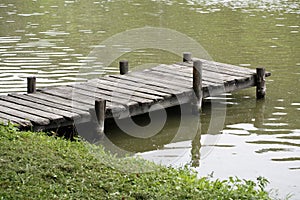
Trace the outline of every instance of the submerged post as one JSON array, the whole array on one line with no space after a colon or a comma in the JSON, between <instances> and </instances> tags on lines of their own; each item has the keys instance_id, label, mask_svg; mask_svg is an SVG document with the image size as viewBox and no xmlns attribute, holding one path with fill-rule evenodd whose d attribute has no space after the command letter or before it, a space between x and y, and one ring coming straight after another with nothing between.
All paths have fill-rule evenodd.
<instances>
[{"instance_id":1,"label":"submerged post","mask_svg":"<svg viewBox=\"0 0 300 200\"><path fill-rule=\"evenodd\" d=\"M184 52L183 55L183 62L190 62L192 59L192 54L189 52Z\"/></svg>"},{"instance_id":2,"label":"submerged post","mask_svg":"<svg viewBox=\"0 0 300 200\"><path fill-rule=\"evenodd\" d=\"M200 111L202 106L203 91L202 88L202 62L199 60L197 60L193 62L193 90L195 94L195 96L193 102L194 105L197 110Z\"/></svg>"},{"instance_id":3,"label":"submerged post","mask_svg":"<svg viewBox=\"0 0 300 200\"><path fill-rule=\"evenodd\" d=\"M29 93L35 93L36 91L36 77L27 77L27 93L31 94Z\"/></svg>"},{"instance_id":4,"label":"submerged post","mask_svg":"<svg viewBox=\"0 0 300 200\"><path fill-rule=\"evenodd\" d=\"M128 73L128 61L127 60L123 60L119 62L119 64L120 74L123 75Z\"/></svg>"},{"instance_id":5,"label":"submerged post","mask_svg":"<svg viewBox=\"0 0 300 200\"><path fill-rule=\"evenodd\" d=\"M266 91L265 74L265 68L256 68L256 75L257 73L256 82L256 95L257 99L263 99L265 97Z\"/></svg>"},{"instance_id":6,"label":"submerged post","mask_svg":"<svg viewBox=\"0 0 300 200\"><path fill-rule=\"evenodd\" d=\"M97 128L97 132L101 134L105 133L104 132L105 112L106 114L106 100L101 99L97 99L96 101L95 99L95 112L97 119L98 124Z\"/></svg>"}]
</instances>

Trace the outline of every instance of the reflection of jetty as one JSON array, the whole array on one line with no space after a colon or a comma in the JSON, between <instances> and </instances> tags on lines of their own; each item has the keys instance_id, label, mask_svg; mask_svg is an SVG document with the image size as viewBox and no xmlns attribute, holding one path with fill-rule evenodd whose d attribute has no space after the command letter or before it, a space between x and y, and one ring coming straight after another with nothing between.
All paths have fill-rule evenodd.
<instances>
[{"instance_id":1,"label":"reflection of jetty","mask_svg":"<svg viewBox=\"0 0 300 200\"><path fill-rule=\"evenodd\" d=\"M48 88L36 91L35 86L35 78L28 78L28 94L12 94L0 97L0 120L5 122L10 121L17 124L24 129L42 130L66 126L88 122L92 120L94 115L99 123L99 129L103 131L104 123L104 119L113 117L120 118L142 114L158 109L174 106L191 102L196 107L200 108L202 99L206 97L256 86L257 90L257 98L263 98L265 94L265 77L270 76L270 73L265 73L264 69L260 68L253 70L236 66L209 61L192 59L190 54L184 54L184 62L171 65L166 65L162 64L152 68L141 71L128 72L128 64L125 60L120 62L120 71L121 75L112 75L90 80L88 82L59 87Z\"/></svg>"}]
</instances>

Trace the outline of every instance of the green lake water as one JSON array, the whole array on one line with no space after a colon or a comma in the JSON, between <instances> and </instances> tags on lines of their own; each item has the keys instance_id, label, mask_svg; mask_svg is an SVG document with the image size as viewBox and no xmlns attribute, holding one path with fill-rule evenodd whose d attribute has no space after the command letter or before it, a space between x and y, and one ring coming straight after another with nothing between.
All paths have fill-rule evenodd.
<instances>
[{"instance_id":1,"label":"green lake water","mask_svg":"<svg viewBox=\"0 0 300 200\"><path fill-rule=\"evenodd\" d=\"M151 138L140 138L124 133L117 127L107 127L107 140L121 149L159 163L175 166L191 165L203 176L213 173L213 178L225 178L232 176L254 179L259 176L264 176L271 182L269 188L277 189L280 197L293 193L292 199L300 199L300 49L300 1L271 0L251 1L234 0L144 1L140 0L120 1L77 0L69 1L50 0L46 1L25 1L1 0L0 5L0 94L26 91L26 77L36 75L39 87L58 86L118 72L117 61L124 58L129 60L131 70L149 67L153 63L173 63L181 60L180 55L160 47L159 38L155 49L152 44L145 42L144 34L137 34L133 41L127 41L129 46L137 43L144 48L130 49L123 44L118 46L117 40L113 40L115 35L122 39L124 32L141 28L160 28L168 31L172 48L183 46L182 41L173 37L177 32L201 45L205 51L200 56L220 62L232 64L249 68L264 67L273 74L267 79L267 95L265 101L255 101L255 88L224 95L222 98L206 100L201 117L201 131L196 132L180 122L184 114L175 109L168 110L168 117L162 129ZM103 66L102 56L106 46L102 44L112 39L117 50L124 54L119 58L111 62L109 66ZM152 122L146 117L134 120L143 127ZM184 52L188 49L178 49L178 52ZM178 132L184 133L177 137ZM186 116L186 121L191 116Z\"/></svg>"}]
</instances>

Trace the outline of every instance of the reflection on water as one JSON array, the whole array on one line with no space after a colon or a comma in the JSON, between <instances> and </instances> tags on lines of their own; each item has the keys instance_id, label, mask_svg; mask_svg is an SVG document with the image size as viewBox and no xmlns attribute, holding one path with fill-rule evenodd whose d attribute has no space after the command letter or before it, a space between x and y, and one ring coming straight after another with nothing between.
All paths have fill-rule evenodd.
<instances>
[{"instance_id":1,"label":"reflection on water","mask_svg":"<svg viewBox=\"0 0 300 200\"><path fill-rule=\"evenodd\" d=\"M214 171L215 178L225 178L231 175L237 175L243 178L254 178L261 175L271 179L271 187L280 188L282 195L291 192L295 193L294 199L300 199L299 185L300 153L299 143L300 131L300 101L299 97L300 75L300 22L300 12L299 1L271 0L256 1L252 0L206 0L202 1L194 0L146 1L139 0L127 1L82 1L34 1L1 0L0 5L0 94L26 91L26 77L36 75L39 87L63 85L105 75L109 73L117 73L116 62L109 66L103 66L100 58L88 55L95 48L106 48L98 44L117 33L136 28L148 26L168 28L186 34L200 43L216 61L238 65L253 69L260 65L266 67L273 75L267 79L267 98L263 101L256 101L254 88L232 94L227 94L223 105L226 105L226 122L220 130L215 129L208 133L212 114L210 103L206 104L201 117L201 128L191 131L188 125L180 128L185 134L176 137L179 128L181 112L169 110L168 119L164 128L157 134L149 139L141 139L124 134L120 134L121 130L107 124L107 139L117 147L163 164L177 166L188 164L195 167L201 175L207 175ZM180 59L170 53L148 49L140 49L123 56L129 60L132 70L151 63L171 63ZM136 119L137 124L144 125L150 122L142 119ZM192 121L193 116L183 116ZM129 50L124 48L124 52Z\"/></svg>"}]
</instances>

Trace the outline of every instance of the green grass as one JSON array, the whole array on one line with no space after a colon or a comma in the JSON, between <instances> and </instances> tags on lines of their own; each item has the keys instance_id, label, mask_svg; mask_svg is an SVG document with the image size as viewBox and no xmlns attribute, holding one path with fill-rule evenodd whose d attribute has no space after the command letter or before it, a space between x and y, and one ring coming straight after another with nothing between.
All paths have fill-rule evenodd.
<instances>
[{"instance_id":1,"label":"green grass","mask_svg":"<svg viewBox=\"0 0 300 200\"><path fill-rule=\"evenodd\" d=\"M72 142L61 138L49 137L44 133L20 132L10 125L8 126L0 125L0 199L160 199L198 199L215 199L270 199L268 194L264 189L267 180L260 178L255 182L248 180L241 180L237 178L229 178L229 180L217 180L213 181L208 178L197 178L197 174L188 168L176 169L156 165L141 159L128 158L128 159L119 159L107 153L100 147L89 145L84 142L76 141ZM145 170L145 173L129 173L127 169Z\"/></svg>"}]
</instances>

